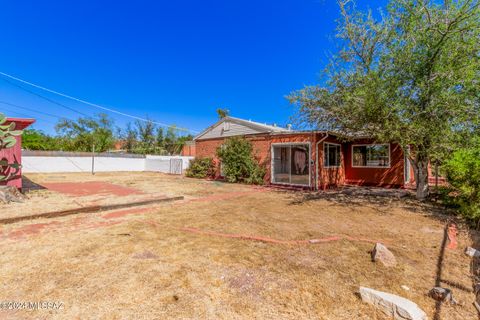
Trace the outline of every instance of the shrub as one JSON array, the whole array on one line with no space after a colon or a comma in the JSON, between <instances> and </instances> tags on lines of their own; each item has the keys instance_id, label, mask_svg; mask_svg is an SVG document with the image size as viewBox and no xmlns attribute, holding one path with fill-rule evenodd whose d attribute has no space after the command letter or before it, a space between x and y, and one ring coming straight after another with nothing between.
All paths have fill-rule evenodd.
<instances>
[{"instance_id":1,"label":"shrub","mask_svg":"<svg viewBox=\"0 0 480 320\"><path fill-rule=\"evenodd\" d=\"M196 158L190 161L190 165L185 174L186 174L187 177L198 178L203 178L210 177L214 176L215 170L215 165L212 158L205 157L207 158Z\"/></svg>"},{"instance_id":2,"label":"shrub","mask_svg":"<svg viewBox=\"0 0 480 320\"><path fill-rule=\"evenodd\" d=\"M253 155L253 148L251 143L246 139L238 137L234 137L225 141L225 143L217 149L217 157L221 160L223 168L223 174L226 180L233 183L240 182L251 184L263 184L264 181L265 171L264 167L260 165Z\"/></svg>"},{"instance_id":3,"label":"shrub","mask_svg":"<svg viewBox=\"0 0 480 320\"><path fill-rule=\"evenodd\" d=\"M445 164L443 168L445 172L447 180L454 189L454 191L450 193L450 200L459 207L460 212L468 219L474 221L478 221L480 217L480 142L473 146L474 147L459 150L453 153L450 159Z\"/></svg>"}]
</instances>

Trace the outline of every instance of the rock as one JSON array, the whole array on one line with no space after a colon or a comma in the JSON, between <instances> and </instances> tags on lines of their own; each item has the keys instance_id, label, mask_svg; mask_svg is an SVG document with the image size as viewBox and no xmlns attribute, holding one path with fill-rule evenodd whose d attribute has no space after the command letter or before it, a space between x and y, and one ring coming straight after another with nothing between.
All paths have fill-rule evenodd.
<instances>
[{"instance_id":1,"label":"rock","mask_svg":"<svg viewBox=\"0 0 480 320\"><path fill-rule=\"evenodd\" d=\"M452 292L450 289L439 287L435 287L431 289L429 293L430 297L431 297L437 301L443 302L447 302L451 303L456 304L455 300L453 298Z\"/></svg>"},{"instance_id":2,"label":"rock","mask_svg":"<svg viewBox=\"0 0 480 320\"><path fill-rule=\"evenodd\" d=\"M376 262L379 261L385 266L387 267L391 267L395 266L397 262L395 257L391 251L387 249L387 247L380 243L376 243L374 248L371 253L372 261Z\"/></svg>"},{"instance_id":3,"label":"rock","mask_svg":"<svg viewBox=\"0 0 480 320\"><path fill-rule=\"evenodd\" d=\"M411 290L410 289L408 286L404 285L402 285L401 288L407 291Z\"/></svg>"},{"instance_id":4,"label":"rock","mask_svg":"<svg viewBox=\"0 0 480 320\"><path fill-rule=\"evenodd\" d=\"M23 202L26 197L21 193L20 193L16 187L12 186L0 186L0 203L19 202Z\"/></svg>"},{"instance_id":5,"label":"rock","mask_svg":"<svg viewBox=\"0 0 480 320\"><path fill-rule=\"evenodd\" d=\"M364 287L360 287L360 293L362 301L373 305L389 316L390 316L398 320L427 320L427 317L424 311L419 308L418 305L409 300L399 296L379 291Z\"/></svg>"},{"instance_id":6,"label":"rock","mask_svg":"<svg viewBox=\"0 0 480 320\"><path fill-rule=\"evenodd\" d=\"M471 257L480 257L480 251L477 250L471 247L467 247L465 251L465 254Z\"/></svg>"}]
</instances>

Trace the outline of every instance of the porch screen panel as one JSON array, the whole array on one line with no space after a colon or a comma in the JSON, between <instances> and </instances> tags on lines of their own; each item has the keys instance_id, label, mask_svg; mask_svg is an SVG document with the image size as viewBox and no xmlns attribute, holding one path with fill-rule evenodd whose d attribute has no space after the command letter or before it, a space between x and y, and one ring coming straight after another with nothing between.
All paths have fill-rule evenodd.
<instances>
[{"instance_id":1,"label":"porch screen panel","mask_svg":"<svg viewBox=\"0 0 480 320\"><path fill-rule=\"evenodd\" d=\"M291 151L289 146L273 146L273 181L279 183L290 183L290 160L291 156L290 155Z\"/></svg>"},{"instance_id":2,"label":"porch screen panel","mask_svg":"<svg viewBox=\"0 0 480 320\"><path fill-rule=\"evenodd\" d=\"M309 185L309 145L279 145L277 146L273 146L273 161L272 165L273 177L273 182L300 185Z\"/></svg>"},{"instance_id":3,"label":"porch screen panel","mask_svg":"<svg viewBox=\"0 0 480 320\"><path fill-rule=\"evenodd\" d=\"M309 185L309 150L308 145L291 145L291 179L290 183L292 184L305 185Z\"/></svg>"}]
</instances>

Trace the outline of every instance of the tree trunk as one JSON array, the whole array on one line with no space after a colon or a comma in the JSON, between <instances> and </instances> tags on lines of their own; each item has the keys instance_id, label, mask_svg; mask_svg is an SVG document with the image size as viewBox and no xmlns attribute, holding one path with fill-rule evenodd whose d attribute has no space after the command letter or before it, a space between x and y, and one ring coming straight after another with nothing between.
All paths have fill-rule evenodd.
<instances>
[{"instance_id":1,"label":"tree trunk","mask_svg":"<svg viewBox=\"0 0 480 320\"><path fill-rule=\"evenodd\" d=\"M20 193L16 187L10 186L0 186L0 203L19 202L23 202L26 197L21 193Z\"/></svg>"},{"instance_id":2,"label":"tree trunk","mask_svg":"<svg viewBox=\"0 0 480 320\"><path fill-rule=\"evenodd\" d=\"M421 200L422 201L426 199L429 195L429 186L428 182L429 178L428 173L428 158L417 155L412 162L411 160L414 171L416 186L416 196L417 200Z\"/></svg>"}]
</instances>

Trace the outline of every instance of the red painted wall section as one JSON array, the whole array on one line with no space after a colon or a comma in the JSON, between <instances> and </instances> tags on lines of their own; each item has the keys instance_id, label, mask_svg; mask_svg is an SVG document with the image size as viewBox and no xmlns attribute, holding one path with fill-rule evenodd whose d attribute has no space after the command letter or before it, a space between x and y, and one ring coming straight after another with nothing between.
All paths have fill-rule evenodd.
<instances>
[{"instance_id":1,"label":"red painted wall section","mask_svg":"<svg viewBox=\"0 0 480 320\"><path fill-rule=\"evenodd\" d=\"M321 141L318 145L318 155L319 153L318 161L319 169L318 180L317 184L319 189L326 190L324 189L333 188L345 184L345 150L344 145L333 136L328 136L324 139L324 135L317 135L317 141ZM341 156L340 167L325 167L324 153L325 144L332 143L341 145Z\"/></svg>"},{"instance_id":2,"label":"red painted wall section","mask_svg":"<svg viewBox=\"0 0 480 320\"><path fill-rule=\"evenodd\" d=\"M360 140L353 143L347 143L344 148L345 152L345 182L348 184L353 184L374 186L395 187L403 187L405 183L404 178L404 154L401 148L398 144L390 144L390 168L370 168L352 167L352 144L361 144L372 143L371 141L365 140Z\"/></svg>"},{"instance_id":3,"label":"red painted wall section","mask_svg":"<svg viewBox=\"0 0 480 320\"><path fill-rule=\"evenodd\" d=\"M17 142L13 147L8 149L0 150L0 159L5 160L11 163L21 163L21 159L22 141L21 136L17 137L16 136ZM11 118L7 118L7 124L14 122L16 125L15 130L21 130L26 128L30 125L36 121L33 119ZM14 186L20 189L22 188L22 184L21 169L20 172L16 175L10 180L6 182L0 182L0 185L7 185ZM8 171L5 171L5 168L1 168L3 173L8 173Z\"/></svg>"}]
</instances>

